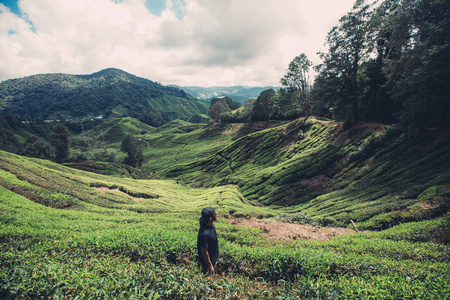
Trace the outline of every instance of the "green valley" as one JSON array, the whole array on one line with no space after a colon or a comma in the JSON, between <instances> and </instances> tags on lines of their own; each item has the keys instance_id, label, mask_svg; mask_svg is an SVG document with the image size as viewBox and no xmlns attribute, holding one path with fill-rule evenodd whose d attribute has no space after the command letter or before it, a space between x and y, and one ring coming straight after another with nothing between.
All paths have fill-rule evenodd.
<instances>
[{"instance_id":1,"label":"green valley","mask_svg":"<svg viewBox=\"0 0 450 300\"><path fill-rule=\"evenodd\" d=\"M444 299L449 292L448 217L449 194L448 134L424 132L409 136L402 131L375 124L364 124L344 130L341 123L302 118L292 122L274 123L263 130L256 124L218 124L204 125L176 122L158 128L144 127L130 118L102 125L107 147L117 145L116 125L126 131L133 131L145 148L146 163L140 176L148 179L132 179L128 171L105 175L79 170L47 161L0 152L0 175L1 296L6 299L25 298L179 299L208 298L250 299L299 298L305 299L396 298ZM217 226L221 252L215 277L204 277L197 264L195 243L200 209L205 206L214 206L219 213ZM280 221L301 224L314 231L326 226L342 226L354 229L350 222L354 221L359 230L369 230L335 237L327 241L317 241L299 237L268 238L266 228L236 226L230 221L241 218Z\"/></svg>"},{"instance_id":2,"label":"green valley","mask_svg":"<svg viewBox=\"0 0 450 300\"><path fill-rule=\"evenodd\" d=\"M265 5L218 4L177 1L105 1L95 4L95 15L82 9L86 19L47 18L53 12L91 6L48 3L43 9L27 0L0 6L0 20L6 20L0 39L7 42L6 57L33 57L8 62L0 74L5 80L0 82L0 299L411 299L450 299L450 84L450 1L440 0L358 0L328 33L317 65L307 56L311 32L322 22L307 23L308 5L297 12L294 3ZM196 251L200 212L205 206L215 207L220 254L212 275L202 275ZM13 79L13 74L29 74L34 70L91 70L108 62L185 86L165 85L111 67L89 75L41 74ZM298 39L306 42L279 77L280 89L273 80ZM80 44L66 38L76 34L88 20L89 34ZM143 15L149 3L168 6L152 15ZM328 18L320 5L312 19ZM54 19L67 25L43 26ZM104 28L108 40L93 27ZM309 81L311 68L315 69L314 82ZM38 56L51 57L51 66ZM260 16L250 22L246 13ZM89 59L82 61L79 50ZM104 11L115 12L105 18Z\"/></svg>"}]
</instances>

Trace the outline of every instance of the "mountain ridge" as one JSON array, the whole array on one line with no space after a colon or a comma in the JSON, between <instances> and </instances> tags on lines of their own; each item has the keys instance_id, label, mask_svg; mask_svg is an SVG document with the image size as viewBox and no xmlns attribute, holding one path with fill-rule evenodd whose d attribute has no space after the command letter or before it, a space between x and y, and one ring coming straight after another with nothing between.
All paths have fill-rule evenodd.
<instances>
[{"instance_id":1,"label":"mountain ridge","mask_svg":"<svg viewBox=\"0 0 450 300\"><path fill-rule=\"evenodd\" d=\"M198 114L206 114L207 106L204 102L199 101L182 90L171 86L165 86L147 79L139 77L115 68L109 68L91 74L83 75L74 75L59 73L30 75L26 77L8 80L0 83L0 101L3 109L7 109L10 113L23 119L27 118L36 119L54 119L61 116L67 119L74 118L83 118L102 115L104 117L119 117L132 116L152 126L159 126L178 118L186 120Z\"/></svg>"},{"instance_id":2,"label":"mountain ridge","mask_svg":"<svg viewBox=\"0 0 450 300\"><path fill-rule=\"evenodd\" d=\"M199 99L209 101L217 97L222 97L226 96L232 98L233 100L242 104L249 98L257 98L260 93L264 90L268 89L272 89L276 90L280 88L280 86L266 86L262 87L250 86L244 86L238 85L236 86L214 86L210 87L192 86L176 86L182 89L187 93L190 94Z\"/></svg>"}]
</instances>

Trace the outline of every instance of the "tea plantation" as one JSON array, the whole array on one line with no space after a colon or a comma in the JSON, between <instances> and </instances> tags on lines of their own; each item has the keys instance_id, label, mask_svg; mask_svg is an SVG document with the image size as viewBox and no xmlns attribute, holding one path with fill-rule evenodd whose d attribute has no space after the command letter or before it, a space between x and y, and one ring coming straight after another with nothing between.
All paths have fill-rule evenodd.
<instances>
[{"instance_id":1,"label":"tea plantation","mask_svg":"<svg viewBox=\"0 0 450 300\"><path fill-rule=\"evenodd\" d=\"M354 136L363 136L359 143L342 138L340 128L318 124L297 123L253 133L227 142L215 135L216 148L199 143L203 156L195 158L194 150L181 143L172 144L185 150L178 152L178 163L170 153L170 163L161 158L153 171L153 179L137 179L86 172L43 160L28 158L0 151L0 299L448 299L450 294L450 269L448 196L450 192L448 174L445 170L446 144L415 137L382 136L390 141L387 147L381 146L375 135L354 131ZM354 220L361 231L324 241L268 238L263 229L236 226L227 221L231 218L258 218L310 223L317 227L330 225L351 226L348 220ZM214 206L219 214L216 225L221 253L215 276L203 276L196 261L196 242L199 213L203 206ZM272 149L262 141L284 134L283 147ZM146 155L164 155L158 147L156 132L152 135L153 148L147 150ZM409 152L400 151L405 145L416 148ZM289 188L299 197L287 198ZM183 135L178 134L171 140L181 142ZM321 193L311 190L307 186L320 187ZM264 158L263 153L271 153L271 159ZM196 132L188 132L191 142ZM301 161L308 163L299 168ZM244 159L252 165L243 164Z\"/></svg>"}]
</instances>

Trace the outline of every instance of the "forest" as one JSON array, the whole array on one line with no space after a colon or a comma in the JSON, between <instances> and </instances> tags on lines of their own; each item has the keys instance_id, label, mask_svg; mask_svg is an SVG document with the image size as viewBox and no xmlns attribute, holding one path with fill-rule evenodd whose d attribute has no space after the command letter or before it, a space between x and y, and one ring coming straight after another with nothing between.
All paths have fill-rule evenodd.
<instances>
[{"instance_id":1,"label":"forest","mask_svg":"<svg viewBox=\"0 0 450 300\"><path fill-rule=\"evenodd\" d=\"M207 106L204 102L199 101L188 95L182 90L175 87L165 86L159 83L133 75L118 69L110 68L88 75L50 74L42 74L4 81L0 83L0 102L7 111L24 122L41 121L58 121L73 125L75 131L87 130L77 124L96 119L108 119L128 116L133 117L153 126L160 126L174 119L185 119L197 114L206 112Z\"/></svg>"},{"instance_id":2,"label":"forest","mask_svg":"<svg viewBox=\"0 0 450 300\"><path fill-rule=\"evenodd\" d=\"M363 120L384 123L400 122L408 126L416 128L432 127L449 128L450 123L446 116L450 109L449 93L450 65L450 4L446 1L403 1L390 0L381 2L375 9L361 1L355 3L354 10L342 18L337 26L330 31L326 39L330 51L321 54L323 62L317 68L319 75L314 82L313 97L317 103L314 112L332 113L337 117L352 121Z\"/></svg>"}]
</instances>

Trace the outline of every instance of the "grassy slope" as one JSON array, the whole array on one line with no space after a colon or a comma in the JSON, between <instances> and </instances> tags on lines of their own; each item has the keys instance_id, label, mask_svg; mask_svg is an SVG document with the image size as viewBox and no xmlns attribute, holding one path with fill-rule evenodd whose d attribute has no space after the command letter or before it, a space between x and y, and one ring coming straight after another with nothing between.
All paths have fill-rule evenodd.
<instances>
[{"instance_id":1,"label":"grassy slope","mask_svg":"<svg viewBox=\"0 0 450 300\"><path fill-rule=\"evenodd\" d=\"M139 121L130 117L125 118L116 119L102 123L93 130L97 132L99 131L103 132L103 137L97 137L104 139L110 143L114 143L121 142L127 134L138 135L145 131L149 131L153 129L153 127Z\"/></svg>"},{"instance_id":2,"label":"grassy slope","mask_svg":"<svg viewBox=\"0 0 450 300\"><path fill-rule=\"evenodd\" d=\"M234 135L228 131L235 126L231 124L221 125L212 125L208 126L179 121L178 123L172 122L160 127L149 133L142 136L142 140L146 142L148 146L144 152L145 157L147 161L146 168L151 171L156 173L161 177L165 170L175 165L182 164L189 161L195 161L210 156L233 141Z\"/></svg>"},{"instance_id":3,"label":"grassy slope","mask_svg":"<svg viewBox=\"0 0 450 300\"><path fill-rule=\"evenodd\" d=\"M46 161L26 158L0 151L0 296L4 299L27 298L101 298L106 299L157 298L188 299L206 297L239 299L250 298L256 299L277 297L311 299L344 299L376 297L443 299L450 291L448 245L425 242L433 231L449 227L449 217L418 223L404 224L383 232L358 234L336 238L328 242L294 241L281 243L267 239L259 229L239 228L225 223L224 213L233 208L239 213L275 214L270 208L255 207L248 203L236 187L227 186L204 189L192 189L173 181L137 180L99 175L72 169ZM215 205L221 214L217 224L222 255L217 267L220 276L211 279L200 275L196 264L195 241L199 208L205 205ZM107 187L120 190L99 191L93 187Z\"/></svg>"},{"instance_id":4,"label":"grassy slope","mask_svg":"<svg viewBox=\"0 0 450 300\"><path fill-rule=\"evenodd\" d=\"M361 124L348 130L342 130L341 124L311 119L306 122L299 119L291 123L247 135L229 144L212 155L203 159L173 166L165 175L195 186L211 187L226 184L233 184L238 186L246 198L270 205L288 206L282 210L291 211L300 211L329 223L349 224L350 219L360 222L366 222L361 226L371 228L386 228L402 221L434 217L444 214L448 209L450 186L450 151L449 134L431 131L423 131L410 137L396 129L374 124ZM370 219L389 212L385 220Z\"/></svg>"},{"instance_id":5,"label":"grassy slope","mask_svg":"<svg viewBox=\"0 0 450 300\"><path fill-rule=\"evenodd\" d=\"M124 175L131 172L136 179L148 176L158 179L171 178L193 187L213 187L231 184L237 186L244 197L251 201L278 207L280 211L305 213L318 220L321 224L347 226L352 219L363 229L385 229L401 222L433 218L443 215L448 209L450 190L450 146L448 133L434 130L426 130L410 136L397 129L377 124L363 123L344 131L339 123L311 118L307 121L299 119L289 123L272 124L267 130L262 124L212 124L208 126L181 121L175 121L157 128L152 128L132 118L126 118L103 123L93 131L105 133L97 140L105 140L110 150L116 152L119 160L126 154L119 152L121 138L130 133L136 135L142 144L146 161L145 172L104 164L80 163L79 168L110 174L114 173Z\"/></svg>"},{"instance_id":6,"label":"grassy slope","mask_svg":"<svg viewBox=\"0 0 450 300\"><path fill-rule=\"evenodd\" d=\"M80 135L71 137L71 145L72 155L83 154L89 158L94 153L113 153L118 161L123 161L126 154L120 151L121 141L128 133L134 135L140 143L144 153L144 169L135 169L125 165L102 162L92 160L67 164L75 168L107 175L130 176L137 178L148 178L151 173L156 178L162 178L166 169L183 162L197 160L210 155L229 144L234 138L233 127L241 127L241 125L219 125L213 124L209 126L202 124L190 123L185 121L177 120L156 128L147 125L133 118L123 118L104 122L93 129Z\"/></svg>"},{"instance_id":7,"label":"grassy slope","mask_svg":"<svg viewBox=\"0 0 450 300\"><path fill-rule=\"evenodd\" d=\"M0 181L1 185L46 206L89 211L93 208L96 213L98 207L124 209L140 212L162 212L166 211L175 212L197 211L205 205L215 205L225 212L235 208L241 213L265 213L268 209L249 205L236 187L230 186L219 187L210 189L194 189L178 184L171 180L142 180L138 181L128 178L117 178L96 174L61 166L42 160L25 158L1 151L1 169L2 175ZM112 190L103 193L95 188L105 187ZM133 197L139 199L133 201Z\"/></svg>"}]
</instances>

